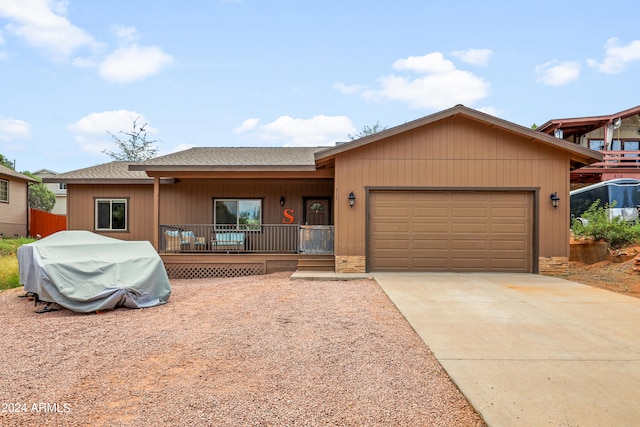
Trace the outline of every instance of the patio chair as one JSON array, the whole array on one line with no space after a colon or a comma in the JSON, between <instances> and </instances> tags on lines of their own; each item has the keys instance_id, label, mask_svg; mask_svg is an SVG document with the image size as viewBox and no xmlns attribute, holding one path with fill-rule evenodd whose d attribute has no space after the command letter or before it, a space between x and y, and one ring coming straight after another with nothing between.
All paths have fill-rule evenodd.
<instances>
[{"instance_id":1,"label":"patio chair","mask_svg":"<svg viewBox=\"0 0 640 427\"><path fill-rule=\"evenodd\" d=\"M180 232L177 230L166 230L165 233L166 246L165 249L167 251L180 251L180 241L181 243Z\"/></svg>"},{"instance_id":2,"label":"patio chair","mask_svg":"<svg viewBox=\"0 0 640 427\"><path fill-rule=\"evenodd\" d=\"M204 237L197 237L193 231L183 231L180 235L180 245L186 245L188 248L188 250L202 250L206 249L206 241Z\"/></svg>"}]
</instances>

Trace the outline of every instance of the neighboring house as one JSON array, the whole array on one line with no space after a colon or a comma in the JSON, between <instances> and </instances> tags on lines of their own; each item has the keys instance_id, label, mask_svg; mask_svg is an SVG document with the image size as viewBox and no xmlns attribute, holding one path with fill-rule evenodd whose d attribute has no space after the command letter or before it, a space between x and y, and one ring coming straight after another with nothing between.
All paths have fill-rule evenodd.
<instances>
[{"instance_id":1,"label":"neighboring house","mask_svg":"<svg viewBox=\"0 0 640 427\"><path fill-rule=\"evenodd\" d=\"M597 152L459 105L449 109L363 138L332 147L195 148L137 163L115 162L58 175L55 179L68 185L68 229L83 229L126 240L150 240L161 254L170 276L190 278L213 276L259 274L299 268L328 268L341 272L400 271L458 271L543 272L568 270L569 244L569 174L572 169L602 160L602 155Z\"/></svg>"},{"instance_id":2,"label":"neighboring house","mask_svg":"<svg viewBox=\"0 0 640 427\"><path fill-rule=\"evenodd\" d=\"M67 197L66 184L57 182L47 182L46 185L49 190L55 194L56 200L55 204L53 208L50 213L60 215L66 215ZM32 174L42 179L47 178L55 178L59 173L46 169L40 169Z\"/></svg>"},{"instance_id":3,"label":"neighboring house","mask_svg":"<svg viewBox=\"0 0 640 427\"><path fill-rule=\"evenodd\" d=\"M600 116L558 119L550 120L535 130L552 135L569 142L601 152L603 156L603 161L573 170L571 176L571 183L595 183L617 178L627 178L640 179L640 105L632 108L612 114Z\"/></svg>"},{"instance_id":4,"label":"neighboring house","mask_svg":"<svg viewBox=\"0 0 640 427\"><path fill-rule=\"evenodd\" d=\"M0 237L29 236L28 226L29 222L28 193L28 185L37 181L26 175L17 172L0 164Z\"/></svg>"}]
</instances>

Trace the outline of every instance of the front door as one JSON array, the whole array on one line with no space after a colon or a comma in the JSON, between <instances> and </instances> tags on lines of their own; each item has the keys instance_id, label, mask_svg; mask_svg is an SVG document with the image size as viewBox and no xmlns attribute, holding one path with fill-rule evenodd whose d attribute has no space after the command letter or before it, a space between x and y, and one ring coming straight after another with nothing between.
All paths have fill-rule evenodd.
<instances>
[{"instance_id":1,"label":"front door","mask_svg":"<svg viewBox=\"0 0 640 427\"><path fill-rule=\"evenodd\" d=\"M330 225L330 212L329 199L305 199L305 225Z\"/></svg>"}]
</instances>

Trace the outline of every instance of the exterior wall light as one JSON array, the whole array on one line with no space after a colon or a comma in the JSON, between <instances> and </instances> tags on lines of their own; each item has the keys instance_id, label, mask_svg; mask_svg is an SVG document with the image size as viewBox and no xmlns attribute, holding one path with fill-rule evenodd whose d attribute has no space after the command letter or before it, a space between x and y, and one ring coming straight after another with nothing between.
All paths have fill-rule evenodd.
<instances>
[{"instance_id":1,"label":"exterior wall light","mask_svg":"<svg viewBox=\"0 0 640 427\"><path fill-rule=\"evenodd\" d=\"M349 195L348 198L350 207L353 207L356 199L355 195L352 190Z\"/></svg>"},{"instance_id":2,"label":"exterior wall light","mask_svg":"<svg viewBox=\"0 0 640 427\"><path fill-rule=\"evenodd\" d=\"M558 207L560 198L559 197L556 192L555 192L550 195L550 197L551 203L554 209Z\"/></svg>"},{"instance_id":3,"label":"exterior wall light","mask_svg":"<svg viewBox=\"0 0 640 427\"><path fill-rule=\"evenodd\" d=\"M285 203L285 198L286 197L282 196L280 198L280 204L282 207Z\"/></svg>"}]
</instances>

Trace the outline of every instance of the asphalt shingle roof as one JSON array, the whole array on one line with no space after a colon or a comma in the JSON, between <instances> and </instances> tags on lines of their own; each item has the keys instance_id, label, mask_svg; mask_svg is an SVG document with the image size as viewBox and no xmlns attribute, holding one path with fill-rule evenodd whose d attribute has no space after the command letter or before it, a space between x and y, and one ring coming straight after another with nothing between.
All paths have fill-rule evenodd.
<instances>
[{"instance_id":1,"label":"asphalt shingle roof","mask_svg":"<svg viewBox=\"0 0 640 427\"><path fill-rule=\"evenodd\" d=\"M331 147L197 147L140 162L120 162L116 161L59 174L54 177L42 179L46 182L107 183L110 181L120 183L127 182L154 182L146 173L145 170L161 169L182 170L196 169L201 170L212 170L242 168L276 168L307 169L315 167L315 161L314 154Z\"/></svg>"},{"instance_id":2,"label":"asphalt shingle roof","mask_svg":"<svg viewBox=\"0 0 640 427\"><path fill-rule=\"evenodd\" d=\"M2 165L0 165L0 175L2 175L19 179L30 182L38 182L37 180Z\"/></svg>"},{"instance_id":3,"label":"asphalt shingle roof","mask_svg":"<svg viewBox=\"0 0 640 427\"><path fill-rule=\"evenodd\" d=\"M144 168L148 166L164 166L199 167L208 166L215 167L270 166L315 166L314 153L331 147L195 147L187 150L159 157L135 164L137 169Z\"/></svg>"},{"instance_id":4,"label":"asphalt shingle roof","mask_svg":"<svg viewBox=\"0 0 640 427\"><path fill-rule=\"evenodd\" d=\"M87 181L98 180L103 183L105 180L126 181L130 180L135 181L140 180L144 181L148 180L153 181L148 177L144 171L130 171L128 166L135 163L129 162L123 162L116 161L59 174L54 177L43 178L43 182L60 182Z\"/></svg>"}]
</instances>

